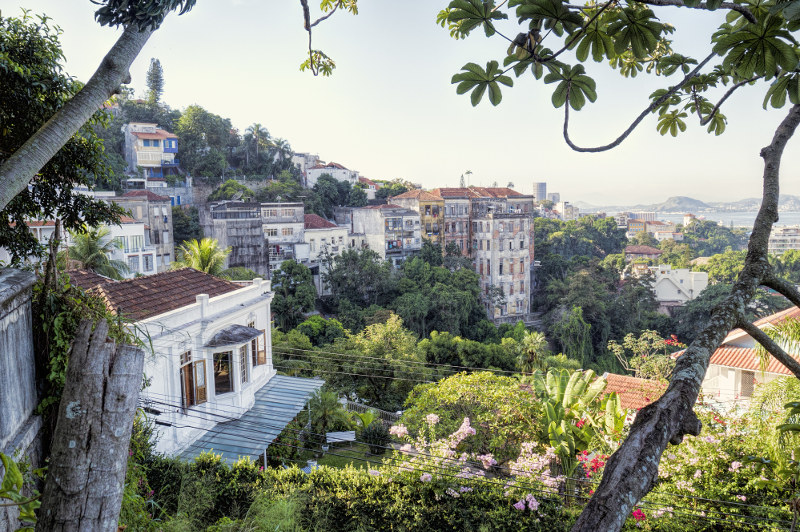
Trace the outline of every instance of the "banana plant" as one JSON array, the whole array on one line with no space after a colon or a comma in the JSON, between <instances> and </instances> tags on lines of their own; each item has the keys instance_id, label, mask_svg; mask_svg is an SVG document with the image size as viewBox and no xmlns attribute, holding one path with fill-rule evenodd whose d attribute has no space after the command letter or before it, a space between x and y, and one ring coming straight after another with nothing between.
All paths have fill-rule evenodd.
<instances>
[{"instance_id":1,"label":"banana plant","mask_svg":"<svg viewBox=\"0 0 800 532\"><path fill-rule=\"evenodd\" d=\"M5 499L11 501L7 503L0 503L0 506L17 506L19 510L19 520L28 523L35 524L36 520L35 512L40 506L39 495L36 491L32 497L28 497L22 494L23 486L24 482L22 473L17 464L12 458L0 452L0 459L5 473L0 484L0 500ZM25 526L17 530L20 532L34 532L33 526Z\"/></svg>"}]
</instances>

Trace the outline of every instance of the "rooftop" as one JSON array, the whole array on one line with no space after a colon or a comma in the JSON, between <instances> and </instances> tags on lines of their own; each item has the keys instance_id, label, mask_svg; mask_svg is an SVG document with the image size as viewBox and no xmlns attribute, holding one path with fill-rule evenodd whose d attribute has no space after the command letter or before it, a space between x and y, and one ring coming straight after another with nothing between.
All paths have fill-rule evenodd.
<instances>
[{"instance_id":1,"label":"rooftop","mask_svg":"<svg viewBox=\"0 0 800 532\"><path fill-rule=\"evenodd\" d=\"M640 245L635 245L631 246L626 246L624 252L626 254L631 254L654 255L660 255L663 253L660 249L654 248L650 246Z\"/></svg>"},{"instance_id":2,"label":"rooftop","mask_svg":"<svg viewBox=\"0 0 800 532\"><path fill-rule=\"evenodd\" d=\"M171 201L169 197L161 196L152 192L148 190L134 190L127 192L119 197L126 198L145 198L150 201L164 201L168 202Z\"/></svg>"},{"instance_id":3,"label":"rooftop","mask_svg":"<svg viewBox=\"0 0 800 532\"><path fill-rule=\"evenodd\" d=\"M616 391L620 399L621 406L626 409L633 409L638 410L658 399L666 390L667 384L658 381L610 373L606 373L603 377L607 380L607 385L604 394L609 394Z\"/></svg>"},{"instance_id":4,"label":"rooftop","mask_svg":"<svg viewBox=\"0 0 800 532\"><path fill-rule=\"evenodd\" d=\"M305 214L304 225L304 229L317 229L334 228L338 228L337 225L325 219L318 215L314 214Z\"/></svg>"},{"instance_id":5,"label":"rooftop","mask_svg":"<svg viewBox=\"0 0 800 532\"><path fill-rule=\"evenodd\" d=\"M183 268L123 281L111 281L84 288L91 288L92 292L103 298L110 309L119 314L134 321L138 321L162 314L195 303L197 295L206 294L213 297L237 290L240 286L233 283L190 268Z\"/></svg>"},{"instance_id":6,"label":"rooftop","mask_svg":"<svg viewBox=\"0 0 800 532\"><path fill-rule=\"evenodd\" d=\"M420 201L442 201L442 197L432 192L427 191L420 189L414 189L398 195L390 197L391 200L402 199L416 199Z\"/></svg>"}]
</instances>

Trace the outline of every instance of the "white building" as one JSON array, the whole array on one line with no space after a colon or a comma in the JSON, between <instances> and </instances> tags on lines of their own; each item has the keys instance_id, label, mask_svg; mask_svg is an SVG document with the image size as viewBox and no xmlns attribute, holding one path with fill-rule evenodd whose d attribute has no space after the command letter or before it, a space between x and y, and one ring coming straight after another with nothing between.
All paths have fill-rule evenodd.
<instances>
[{"instance_id":1,"label":"white building","mask_svg":"<svg viewBox=\"0 0 800 532\"><path fill-rule=\"evenodd\" d=\"M359 177L358 181L364 189L367 195L368 200L374 200L376 196L376 193L381 187L371 180L364 177Z\"/></svg>"},{"instance_id":2,"label":"white building","mask_svg":"<svg viewBox=\"0 0 800 532\"><path fill-rule=\"evenodd\" d=\"M125 281L115 282L78 272L72 274L74 283L101 296L112 310L135 321L132 330L152 354L146 358L144 373L150 382L141 394L140 400L154 418L158 435L156 446L158 452L190 458L205 450L213 450L231 463L241 456L257 458L304 405L308 396L323 383L319 380L278 377L272 363L270 303L273 297L269 282L256 279L251 285L243 287L188 268ZM276 397L287 384L304 391L290 398ZM247 432L248 438L236 438L239 431ZM276 408L274 402L284 402L283 406Z\"/></svg>"},{"instance_id":3,"label":"white building","mask_svg":"<svg viewBox=\"0 0 800 532\"><path fill-rule=\"evenodd\" d=\"M357 171L352 171L337 163L333 162L325 164L320 164L307 168L306 173L306 187L310 188L314 186L322 174L327 174L339 181L344 181L354 185L358 182L359 174Z\"/></svg>"},{"instance_id":4,"label":"white building","mask_svg":"<svg viewBox=\"0 0 800 532\"><path fill-rule=\"evenodd\" d=\"M382 259L391 260L394 265L398 265L409 256L419 251L422 247L420 221L420 215L416 211L399 206L389 204L353 209L351 233L361 235L367 247L379 253Z\"/></svg>"},{"instance_id":5,"label":"white building","mask_svg":"<svg viewBox=\"0 0 800 532\"><path fill-rule=\"evenodd\" d=\"M800 226L784 226L780 227L773 227L770 236L768 244L768 252L771 254L779 255L789 250L800 250Z\"/></svg>"},{"instance_id":6,"label":"white building","mask_svg":"<svg viewBox=\"0 0 800 532\"><path fill-rule=\"evenodd\" d=\"M679 232L663 231L655 231L653 234L654 238L659 242L666 240L683 241L684 237L683 233Z\"/></svg>"},{"instance_id":7,"label":"white building","mask_svg":"<svg viewBox=\"0 0 800 532\"><path fill-rule=\"evenodd\" d=\"M569 204L569 202L564 201L556 204L554 208L559 214L561 219L565 221L574 220L579 217L579 209L574 206Z\"/></svg>"},{"instance_id":8,"label":"white building","mask_svg":"<svg viewBox=\"0 0 800 532\"><path fill-rule=\"evenodd\" d=\"M654 278L653 288L656 299L664 309L685 304L687 301L695 299L708 285L708 272L694 272L687 269L674 269L669 265L663 265L655 266L649 268Z\"/></svg>"},{"instance_id":9,"label":"white building","mask_svg":"<svg viewBox=\"0 0 800 532\"><path fill-rule=\"evenodd\" d=\"M304 240L308 246L308 265L312 272L318 295L326 295L321 274L324 267L322 260L327 252L332 256L340 255L350 244L347 227L339 226L315 214L305 214ZM356 243L353 239L353 248Z\"/></svg>"},{"instance_id":10,"label":"white building","mask_svg":"<svg viewBox=\"0 0 800 532\"><path fill-rule=\"evenodd\" d=\"M560 193L556 192L550 192L552 193L547 193L547 200L552 202L553 204L557 204L561 202Z\"/></svg>"},{"instance_id":11,"label":"white building","mask_svg":"<svg viewBox=\"0 0 800 532\"><path fill-rule=\"evenodd\" d=\"M280 267L280 263L286 260L293 259L299 262L307 262L309 252L304 237L304 204L300 202L286 203L261 203L260 208L263 233L269 244L270 271Z\"/></svg>"},{"instance_id":12,"label":"white building","mask_svg":"<svg viewBox=\"0 0 800 532\"><path fill-rule=\"evenodd\" d=\"M292 156L291 161L303 174L305 177L307 174L307 170L312 167L319 165L321 161L318 155L309 153L294 153Z\"/></svg>"},{"instance_id":13,"label":"white building","mask_svg":"<svg viewBox=\"0 0 800 532\"><path fill-rule=\"evenodd\" d=\"M722 343L711 356L708 370L702 385L702 391L706 399L718 401L725 407L732 407L738 402L747 402L752 396L758 383L765 383L780 377L793 375L790 371L769 354L765 372L761 370L760 359L755 348L755 340L741 329L735 329L729 333ZM789 319L800 319L800 308L793 307L753 322L760 329L764 329ZM789 354L794 358L800 360L798 354L790 351Z\"/></svg>"}]
</instances>

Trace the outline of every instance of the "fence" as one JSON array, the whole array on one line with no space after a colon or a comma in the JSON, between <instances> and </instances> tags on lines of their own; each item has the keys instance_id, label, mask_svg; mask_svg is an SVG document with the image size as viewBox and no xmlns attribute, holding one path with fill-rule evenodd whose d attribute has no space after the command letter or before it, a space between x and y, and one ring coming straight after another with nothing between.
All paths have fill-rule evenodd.
<instances>
[{"instance_id":1,"label":"fence","mask_svg":"<svg viewBox=\"0 0 800 532\"><path fill-rule=\"evenodd\" d=\"M376 416L384 425L389 426L393 425L400 419L401 415L397 413L393 413L351 401L347 400L344 404L345 409L350 412L365 413L369 411L373 412Z\"/></svg>"}]
</instances>

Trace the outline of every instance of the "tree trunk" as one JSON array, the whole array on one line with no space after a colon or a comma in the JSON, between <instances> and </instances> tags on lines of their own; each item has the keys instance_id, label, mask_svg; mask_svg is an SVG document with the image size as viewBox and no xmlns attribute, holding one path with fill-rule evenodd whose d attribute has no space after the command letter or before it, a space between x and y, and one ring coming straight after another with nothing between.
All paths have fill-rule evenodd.
<instances>
[{"instance_id":1,"label":"tree trunk","mask_svg":"<svg viewBox=\"0 0 800 532\"><path fill-rule=\"evenodd\" d=\"M117 90L121 84L130 81L129 68L151 34L153 30L139 31L134 27L127 27L109 52L87 84L73 97L31 137L0 166L0 209L4 209L16 195L23 191L41 169Z\"/></svg>"},{"instance_id":2,"label":"tree trunk","mask_svg":"<svg viewBox=\"0 0 800 532\"><path fill-rule=\"evenodd\" d=\"M609 459L601 481L595 493L572 528L573 532L619 531L637 503L650 491L657 479L660 458L669 443L678 445L686 434L699 435L702 425L693 410L712 354L730 330L741 323L745 308L760 285L771 285L796 304L800 301L800 296L791 285L774 280L767 258L767 246L772 224L778 220L779 178L779 167L784 148L800 123L800 105L794 105L775 132L772 142L760 152L765 164L762 202L750 239L744 268L730 294L712 313L710 323L677 361L668 389L660 399L638 412L628 437Z\"/></svg>"},{"instance_id":3,"label":"tree trunk","mask_svg":"<svg viewBox=\"0 0 800 532\"><path fill-rule=\"evenodd\" d=\"M80 325L72 347L54 438L51 457L36 528L37 532L58 532L91 530L104 531L116 530L120 510L128 456L128 450L136 404L142 381L144 356L143 350L130 346L119 346L107 339L108 325L103 319L91 331L92 321L84 320Z\"/></svg>"}]
</instances>

